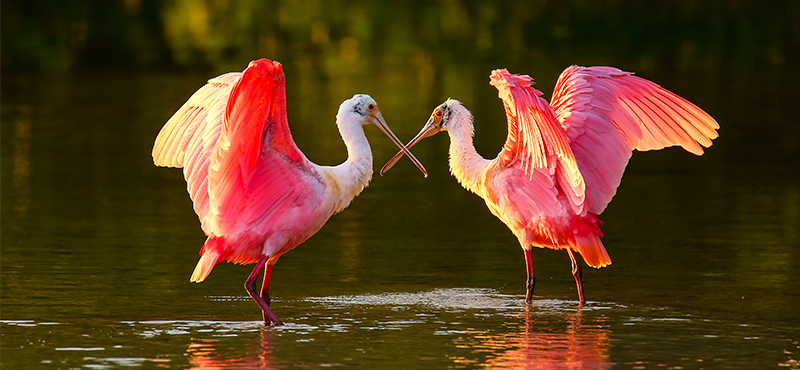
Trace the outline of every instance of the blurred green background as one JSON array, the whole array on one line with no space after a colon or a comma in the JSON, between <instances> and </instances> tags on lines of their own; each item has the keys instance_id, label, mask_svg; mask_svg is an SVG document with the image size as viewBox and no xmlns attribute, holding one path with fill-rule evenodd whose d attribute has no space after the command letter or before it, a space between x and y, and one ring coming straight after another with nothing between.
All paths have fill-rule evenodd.
<instances>
[{"instance_id":1,"label":"blurred green background","mask_svg":"<svg viewBox=\"0 0 800 370\"><path fill-rule=\"evenodd\" d=\"M472 103L494 95L486 86L490 70L507 67L511 72L532 75L547 98L559 72L569 65L610 65L639 74L681 94L691 91L697 94L686 96L723 122L745 113L753 118L746 127L723 126L724 138L771 143L764 159L800 165L800 138L790 122L796 112L795 88L800 64L800 1L697 1L691 0L657 1L616 0L604 1L338 1L302 0L269 1L135 0L93 1L3 0L2 5L2 52L0 59L7 89L18 84L17 76L84 76L101 73L129 76L163 74L211 77L229 71L241 71L250 60L266 57L285 64L291 107L293 94L309 101L305 104L335 111L339 102L357 92L373 93L382 106L393 106L408 112L416 105L432 106L449 96L462 100L479 117L482 111ZM504 133L489 133L487 139L494 144ZM747 153L736 153L743 162L755 160ZM200 85L187 83L186 96ZM740 112L725 109L735 105ZM494 154L496 144L488 146Z\"/></svg>"},{"instance_id":2,"label":"blurred green background","mask_svg":"<svg viewBox=\"0 0 800 370\"><path fill-rule=\"evenodd\" d=\"M60 73L95 69L160 70L186 69L241 70L242 61L265 55L277 60L291 58L322 65L329 76L370 64L361 57L379 54L385 61L410 60L423 78L449 63L501 62L511 68L545 60L554 64L602 64L621 59L631 61L625 68L643 72L659 70L699 71L739 79L765 68L775 77L797 64L800 41L800 3L793 1L626 1L622 0L602 1L351 1L291 0L279 1L121 0L107 1L5 0L2 4L2 65L4 70Z\"/></svg>"}]
</instances>

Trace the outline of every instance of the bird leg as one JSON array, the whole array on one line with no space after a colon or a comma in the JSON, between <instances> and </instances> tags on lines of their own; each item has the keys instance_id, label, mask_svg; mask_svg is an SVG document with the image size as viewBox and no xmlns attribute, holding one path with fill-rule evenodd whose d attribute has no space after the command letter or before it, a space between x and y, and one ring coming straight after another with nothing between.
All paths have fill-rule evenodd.
<instances>
[{"instance_id":1,"label":"bird leg","mask_svg":"<svg viewBox=\"0 0 800 370\"><path fill-rule=\"evenodd\" d=\"M256 289L256 281L259 274L266 264L269 256L262 255L246 281L244 285L246 290L251 297L259 306L262 310L265 324L278 326L283 324L274 312L270 308L268 304L258 293ZM270 271L271 266L266 268Z\"/></svg>"},{"instance_id":2,"label":"bird leg","mask_svg":"<svg viewBox=\"0 0 800 370\"><path fill-rule=\"evenodd\" d=\"M273 265L268 260L265 264L264 277L262 284L262 287L260 293L261 298L265 301L267 305L271 305L271 299L269 293L269 287Z\"/></svg>"},{"instance_id":3,"label":"bird leg","mask_svg":"<svg viewBox=\"0 0 800 370\"><path fill-rule=\"evenodd\" d=\"M526 296L525 300L526 304L530 304L532 301L534 288L535 288L536 281L533 264L532 260L531 249L523 249L525 256L526 269L527 273L526 290Z\"/></svg>"},{"instance_id":4,"label":"bird leg","mask_svg":"<svg viewBox=\"0 0 800 370\"><path fill-rule=\"evenodd\" d=\"M584 293L582 283L582 273L581 268L571 248L567 248L568 253L571 261L572 267L572 273L575 279L579 298L579 306L583 306L585 303Z\"/></svg>"}]
</instances>

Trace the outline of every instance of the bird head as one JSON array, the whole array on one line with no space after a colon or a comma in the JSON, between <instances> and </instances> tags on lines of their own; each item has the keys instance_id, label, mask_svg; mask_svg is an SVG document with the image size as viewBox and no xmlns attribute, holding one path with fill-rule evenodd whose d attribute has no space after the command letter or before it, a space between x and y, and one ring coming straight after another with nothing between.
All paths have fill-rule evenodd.
<instances>
[{"instance_id":1,"label":"bird head","mask_svg":"<svg viewBox=\"0 0 800 370\"><path fill-rule=\"evenodd\" d=\"M362 126L370 124L374 124L379 128L401 149L401 153L407 155L423 174L427 178L427 172L424 167L402 143L391 130L382 115L375 100L371 96L364 94L356 94L351 98L342 103L340 107L340 113L348 113L355 116Z\"/></svg>"},{"instance_id":2,"label":"bird head","mask_svg":"<svg viewBox=\"0 0 800 370\"><path fill-rule=\"evenodd\" d=\"M406 148L411 148L423 139L433 136L439 132L465 129L463 122L471 122L471 116L465 107L459 101L447 98L447 100L435 108L425 125L415 137L405 145ZM392 167L402 156L404 152L399 152L383 166L380 172L381 176ZM466 129L472 129L472 125L466 125Z\"/></svg>"},{"instance_id":3,"label":"bird head","mask_svg":"<svg viewBox=\"0 0 800 370\"><path fill-rule=\"evenodd\" d=\"M342 103L342 107L349 110L357 116L362 125L375 124L379 126L382 126L378 123L382 121L385 126L385 120L384 120L376 102L371 96L364 94L356 94L351 98Z\"/></svg>"}]
</instances>

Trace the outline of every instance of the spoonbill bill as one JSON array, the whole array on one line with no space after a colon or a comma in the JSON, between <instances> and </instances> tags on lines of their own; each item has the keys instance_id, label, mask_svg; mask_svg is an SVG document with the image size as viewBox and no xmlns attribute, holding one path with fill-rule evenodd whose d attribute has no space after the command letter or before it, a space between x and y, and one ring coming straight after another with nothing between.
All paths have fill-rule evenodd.
<instances>
[{"instance_id":1,"label":"spoonbill bill","mask_svg":"<svg viewBox=\"0 0 800 370\"><path fill-rule=\"evenodd\" d=\"M507 225L517 238L524 252L527 276L525 301L530 304L536 282L531 253L532 246L566 250L570 258L580 304L585 304L581 268L575 255L579 254L588 265L597 268L610 264L611 260L600 239L602 234L598 217L615 194L633 149L644 151L678 145L697 156L717 138L718 124L712 117L692 103L650 81L612 67L586 67L570 66L560 75L550 104L541 97L542 93L531 86L533 81L529 76L512 74L504 69L492 71L490 80L504 104L508 127L506 142L496 158L491 160L483 158L473 146L474 127L472 114L458 101L449 99L435 108L424 127L405 147L410 148L421 140L442 131L448 132L450 138L449 155L450 171L463 187L484 199L490 211ZM382 175L406 153L400 151L381 170Z\"/></svg>"},{"instance_id":2,"label":"spoonbill bill","mask_svg":"<svg viewBox=\"0 0 800 370\"><path fill-rule=\"evenodd\" d=\"M414 161L426 177L426 171L389 129L375 101L368 95L358 94L340 104L336 122L348 153L347 161L337 166L320 166L309 161L294 142L287 122L285 80L282 64L261 58L251 62L243 72L227 73L211 79L202 87L169 119L156 138L152 154L156 166L183 167L188 192L207 238L200 252L201 257L191 277L191 282L203 282L217 263L227 261L242 264L257 263L245 283L245 289L261 308L265 325L282 325L281 321L270 308L269 285L273 266L282 255L305 241L317 232L333 214L343 210L368 185L373 173L373 156L362 126L373 123L386 134ZM263 268L264 278L260 292L256 290L256 279Z\"/></svg>"}]
</instances>

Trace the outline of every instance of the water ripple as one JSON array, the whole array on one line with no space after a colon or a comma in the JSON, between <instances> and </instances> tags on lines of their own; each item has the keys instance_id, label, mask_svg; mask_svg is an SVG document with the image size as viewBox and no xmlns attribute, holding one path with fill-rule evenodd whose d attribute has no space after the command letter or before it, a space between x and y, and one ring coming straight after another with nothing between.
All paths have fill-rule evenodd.
<instances>
[{"instance_id":1,"label":"water ripple","mask_svg":"<svg viewBox=\"0 0 800 370\"><path fill-rule=\"evenodd\" d=\"M318 297L306 297L303 301L323 304L332 309L343 308L353 306L390 306L394 310L403 310L410 309L414 306L422 306L435 309L448 310L452 312L459 310L474 310L517 311L527 307L522 296L503 294L494 289L480 288L449 288L413 293L408 292ZM532 302L528 307L542 312L555 311L574 310L577 306L576 301L569 301L554 299L539 299ZM589 302L581 309L586 310L594 310L607 309L618 305L607 303Z\"/></svg>"}]
</instances>

